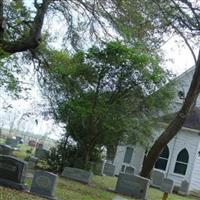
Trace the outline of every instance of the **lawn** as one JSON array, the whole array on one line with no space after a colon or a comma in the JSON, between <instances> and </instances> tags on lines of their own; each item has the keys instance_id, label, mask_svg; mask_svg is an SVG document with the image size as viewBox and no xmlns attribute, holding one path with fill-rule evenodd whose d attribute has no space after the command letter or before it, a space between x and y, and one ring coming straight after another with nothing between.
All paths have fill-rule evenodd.
<instances>
[{"instance_id":1,"label":"lawn","mask_svg":"<svg viewBox=\"0 0 200 200\"><path fill-rule=\"evenodd\" d=\"M112 200L117 194L110 192L109 192L105 189L110 188L114 188L116 183L117 178L113 177L105 177L95 176L93 182L93 183L90 187L86 185L77 182L62 178L59 178L56 194L59 200ZM38 197L27 194L26 193L13 190L6 188L0 187L0 200L42 200L44 199ZM161 200L162 198L162 193L158 190L150 188L150 199L153 200ZM194 200L198 198L190 197L184 197L173 194L174 195L170 195L168 200ZM126 198L130 200L134 200L134 198L129 198L124 196L124 198ZM29 183L30 185L30 181L28 181Z\"/></svg>"}]
</instances>

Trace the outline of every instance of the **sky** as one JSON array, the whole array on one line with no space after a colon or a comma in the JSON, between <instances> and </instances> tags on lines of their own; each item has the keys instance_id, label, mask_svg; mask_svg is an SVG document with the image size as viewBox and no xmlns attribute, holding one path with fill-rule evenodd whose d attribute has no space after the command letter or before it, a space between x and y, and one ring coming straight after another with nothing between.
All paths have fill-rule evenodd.
<instances>
[{"instance_id":1,"label":"sky","mask_svg":"<svg viewBox=\"0 0 200 200\"><path fill-rule=\"evenodd\" d=\"M36 134L49 134L49 136L55 139L59 138L59 136L54 134L57 132L62 133L62 128L55 126L52 119L45 119L37 113L37 104L44 101L42 97L39 89L37 85L37 78L31 75L30 79L28 80L32 85L31 95L32 99L28 101L20 100L14 101L10 99L9 101L13 104L13 108L6 112L0 111L0 122L8 121L6 125L4 124L4 126L8 128L13 120L17 117L18 118L15 123L15 126L27 131L31 131ZM164 67L168 69L174 73L174 74L179 75L194 65L193 59L188 49L184 44L179 37L173 37L162 47L164 55L165 62L164 63ZM54 35L57 35L58 33L62 33L62 24L58 18L53 25ZM28 118L26 118L19 123L20 119L23 114L28 112L32 112L34 110L36 114ZM46 28L52 27L52 24L48 24L48 18L45 24ZM63 40L59 40L55 45L58 47ZM0 108L3 102L0 98ZM0 124L1 127L3 124ZM35 120L37 120L37 124Z\"/></svg>"},{"instance_id":2,"label":"sky","mask_svg":"<svg viewBox=\"0 0 200 200\"><path fill-rule=\"evenodd\" d=\"M188 48L181 39L182 38L176 37L172 37L165 45L164 44L162 48L164 52L166 62L164 63L164 67L172 71L174 74L179 75L191 67L194 66L194 60L191 53ZM196 52L195 52L196 54L198 53Z\"/></svg>"}]
</instances>

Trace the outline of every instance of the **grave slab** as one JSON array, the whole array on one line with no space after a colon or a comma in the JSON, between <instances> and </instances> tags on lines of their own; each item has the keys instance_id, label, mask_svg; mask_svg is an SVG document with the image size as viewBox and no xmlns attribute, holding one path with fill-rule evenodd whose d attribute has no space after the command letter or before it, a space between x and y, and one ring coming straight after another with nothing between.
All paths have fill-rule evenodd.
<instances>
[{"instance_id":1,"label":"grave slab","mask_svg":"<svg viewBox=\"0 0 200 200\"><path fill-rule=\"evenodd\" d=\"M46 171L36 171L34 175L30 191L31 193L39 196L44 197L48 199L54 200L58 199L55 197L55 193L57 182L57 175Z\"/></svg>"},{"instance_id":2,"label":"grave slab","mask_svg":"<svg viewBox=\"0 0 200 200\"><path fill-rule=\"evenodd\" d=\"M142 177L140 176L132 175L128 174L120 173L118 179L116 186L115 192L119 193L135 197L135 198L139 198L145 200L149 199L148 198L148 193L150 182L150 180Z\"/></svg>"},{"instance_id":3,"label":"grave slab","mask_svg":"<svg viewBox=\"0 0 200 200\"><path fill-rule=\"evenodd\" d=\"M76 168L66 167L65 167L63 172L61 176L74 180L78 181L83 183L90 184L92 180L93 174L92 172Z\"/></svg>"}]
</instances>

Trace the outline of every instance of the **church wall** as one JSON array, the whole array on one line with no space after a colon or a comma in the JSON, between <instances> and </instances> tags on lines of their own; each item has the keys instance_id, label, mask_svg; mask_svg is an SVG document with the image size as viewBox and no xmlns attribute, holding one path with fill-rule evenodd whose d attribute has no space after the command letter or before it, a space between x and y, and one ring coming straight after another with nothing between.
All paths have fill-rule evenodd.
<instances>
[{"instance_id":1,"label":"church wall","mask_svg":"<svg viewBox=\"0 0 200 200\"><path fill-rule=\"evenodd\" d=\"M196 153L195 157L195 161L193 165L193 170L190 183L190 189L189 187L190 193L200 195L200 143L199 143Z\"/></svg>"}]
</instances>

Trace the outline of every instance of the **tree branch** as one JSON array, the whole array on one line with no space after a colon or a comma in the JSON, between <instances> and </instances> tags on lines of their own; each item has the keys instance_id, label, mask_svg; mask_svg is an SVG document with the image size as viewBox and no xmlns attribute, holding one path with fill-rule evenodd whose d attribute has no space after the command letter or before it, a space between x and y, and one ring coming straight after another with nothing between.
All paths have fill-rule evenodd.
<instances>
[{"instance_id":1,"label":"tree branch","mask_svg":"<svg viewBox=\"0 0 200 200\"><path fill-rule=\"evenodd\" d=\"M53 0L43 0L43 1L40 7L37 8L37 12L36 14L33 22L28 36L22 39L23 38L21 38L14 42L9 42L4 40L0 42L0 47L5 51L12 54L18 52L22 52L27 50L34 49L39 46L41 39L41 32L44 20L44 17L50 4Z\"/></svg>"}]
</instances>

